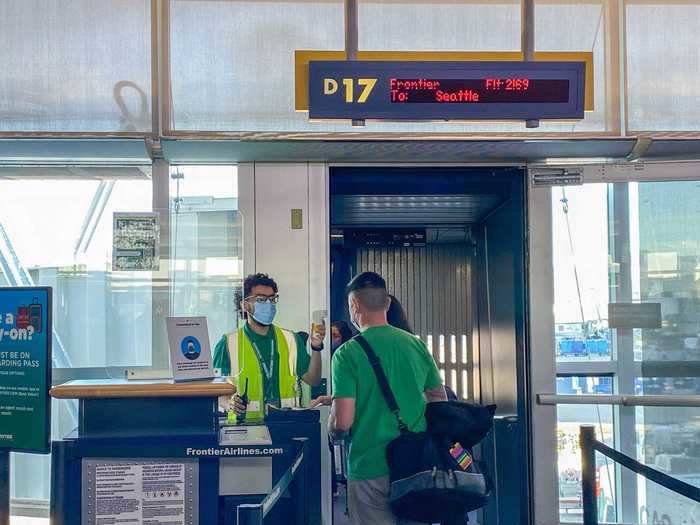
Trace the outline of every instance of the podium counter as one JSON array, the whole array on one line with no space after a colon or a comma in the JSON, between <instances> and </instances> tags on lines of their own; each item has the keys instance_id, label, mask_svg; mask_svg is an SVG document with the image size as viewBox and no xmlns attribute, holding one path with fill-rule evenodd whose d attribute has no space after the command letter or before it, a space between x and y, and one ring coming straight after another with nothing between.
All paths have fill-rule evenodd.
<instances>
[{"instance_id":1,"label":"podium counter","mask_svg":"<svg viewBox=\"0 0 700 525\"><path fill-rule=\"evenodd\" d=\"M257 523L291 523L302 525L321 525L320 423L318 411L277 411L269 417L264 426L227 427L225 415L218 412L218 397L234 395L235 387L223 379L193 382L108 380L104 381L73 381L53 388L50 395L57 399L76 399L79 404L79 427L63 438L52 443L51 518L54 525L93 525L109 523L140 523L178 525Z\"/></svg>"}]
</instances>

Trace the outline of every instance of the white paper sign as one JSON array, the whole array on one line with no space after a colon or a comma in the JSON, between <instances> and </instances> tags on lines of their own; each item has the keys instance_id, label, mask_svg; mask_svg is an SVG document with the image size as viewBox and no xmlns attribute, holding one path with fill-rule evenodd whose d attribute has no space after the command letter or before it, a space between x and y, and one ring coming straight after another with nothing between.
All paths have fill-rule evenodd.
<instances>
[{"instance_id":1,"label":"white paper sign","mask_svg":"<svg viewBox=\"0 0 700 525\"><path fill-rule=\"evenodd\" d=\"M181 463L164 463L142 464L113 463L95 466L95 523L100 524L118 523L123 525L149 523L156 525L184 525L186 512L185 503L185 465Z\"/></svg>"},{"instance_id":2,"label":"white paper sign","mask_svg":"<svg viewBox=\"0 0 700 525\"><path fill-rule=\"evenodd\" d=\"M122 212L115 212L113 216L113 239L112 266L114 271L158 271L160 266L159 243L159 214L155 212L134 213Z\"/></svg>"},{"instance_id":3,"label":"white paper sign","mask_svg":"<svg viewBox=\"0 0 700 525\"><path fill-rule=\"evenodd\" d=\"M207 326L207 321L205 317L169 317L166 321L170 350L171 364L174 381L181 381L214 378L212 359Z\"/></svg>"}]
</instances>

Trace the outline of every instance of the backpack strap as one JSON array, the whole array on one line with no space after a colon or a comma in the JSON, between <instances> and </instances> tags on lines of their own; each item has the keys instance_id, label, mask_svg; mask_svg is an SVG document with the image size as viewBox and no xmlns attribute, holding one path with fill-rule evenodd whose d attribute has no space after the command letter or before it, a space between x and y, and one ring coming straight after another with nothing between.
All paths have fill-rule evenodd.
<instances>
[{"instance_id":1,"label":"backpack strap","mask_svg":"<svg viewBox=\"0 0 700 525\"><path fill-rule=\"evenodd\" d=\"M400 409L394 396L385 373L382 367L378 357L364 337L358 334L354 339L358 342L363 349L373 369L384 398L390 410L395 416L398 422L399 430L403 433L407 432L408 428L400 416Z\"/></svg>"}]
</instances>

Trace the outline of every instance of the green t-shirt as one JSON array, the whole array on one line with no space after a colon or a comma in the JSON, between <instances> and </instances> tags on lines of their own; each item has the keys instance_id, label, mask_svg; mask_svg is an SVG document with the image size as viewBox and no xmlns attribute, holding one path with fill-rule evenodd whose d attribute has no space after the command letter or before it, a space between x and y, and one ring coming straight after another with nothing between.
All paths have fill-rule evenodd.
<instances>
[{"instance_id":1,"label":"green t-shirt","mask_svg":"<svg viewBox=\"0 0 700 525\"><path fill-rule=\"evenodd\" d=\"M275 351L275 363L272 375L271 381L268 381L264 373L261 373L263 381L263 386L265 393L265 402L280 399L279 384L279 353L276 347L276 340L272 326L265 336L261 336L252 330L246 322L244 329L244 333L252 343L257 347L264 362L270 363L271 351ZM214 350L213 367L220 369L223 376L231 375L231 368L228 350L228 338L225 334L217 343ZM306 349L306 334L295 333L298 351L297 352L296 373L297 377L302 377L308 370L311 358Z\"/></svg>"},{"instance_id":2,"label":"green t-shirt","mask_svg":"<svg viewBox=\"0 0 700 525\"><path fill-rule=\"evenodd\" d=\"M400 434L396 417L391 413L382 394L371 366L361 346L352 339L337 350L332 359L333 398L355 398L355 417L351 432L352 436L349 453L348 478L353 479L372 479L390 474L385 455L386 445ZM422 341L409 333L388 325L365 329L363 335L378 357L400 409L400 415L411 431L419 432L425 430L426 424L424 415L426 402L423 391L438 387L442 381L433 358Z\"/></svg>"}]
</instances>

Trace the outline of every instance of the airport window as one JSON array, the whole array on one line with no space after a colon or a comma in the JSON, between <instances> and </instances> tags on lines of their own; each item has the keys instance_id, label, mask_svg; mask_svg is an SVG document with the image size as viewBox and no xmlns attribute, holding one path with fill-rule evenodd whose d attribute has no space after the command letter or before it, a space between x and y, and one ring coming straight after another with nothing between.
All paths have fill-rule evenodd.
<instances>
[{"instance_id":1,"label":"airport window","mask_svg":"<svg viewBox=\"0 0 700 525\"><path fill-rule=\"evenodd\" d=\"M173 0L169 3L172 100L172 127L178 130L219 131L263 131L316 130L319 126L310 124L305 113L294 113L294 50L342 50L344 46L343 19L344 14L342 0L333 0L253 2L241 0L227 1ZM344 129L345 125L330 125L335 129ZM309 23L316 19L323 23Z\"/></svg>"},{"instance_id":2,"label":"airport window","mask_svg":"<svg viewBox=\"0 0 700 525\"><path fill-rule=\"evenodd\" d=\"M603 131L613 126L614 116L620 109L609 105L605 87L611 78L610 63L606 54L610 52L608 29L607 18L609 14L604 0L542 1L536 0L535 13L535 51L560 52L564 51L593 52L593 75L594 111L587 111L583 120L575 122L543 122L540 129L552 132L570 132ZM560 20L576 20L576 24L562 24Z\"/></svg>"},{"instance_id":3,"label":"airport window","mask_svg":"<svg viewBox=\"0 0 700 525\"><path fill-rule=\"evenodd\" d=\"M397 2L382 0L359 0L358 5L359 49L374 51L518 51L520 47L520 5L516 2L498 2L480 1L463 3L405 0ZM410 26L413 31L405 31Z\"/></svg>"},{"instance_id":4,"label":"airport window","mask_svg":"<svg viewBox=\"0 0 700 525\"><path fill-rule=\"evenodd\" d=\"M568 188L554 188L553 193L553 208L555 287L555 323L556 353L558 361L586 361L611 360L611 348L610 333L607 326L607 307L609 300L608 267L608 250L607 189L605 184L590 184L582 187Z\"/></svg>"},{"instance_id":5,"label":"airport window","mask_svg":"<svg viewBox=\"0 0 700 525\"><path fill-rule=\"evenodd\" d=\"M124 377L125 370L167 370L169 360L164 318L170 315L208 316L211 344L235 324L235 292L242 278L242 223L238 210L238 183L236 166L171 166L166 178L153 177L151 166L96 168L4 168L0 180L0 286L40 285L53 286L54 302L53 372L55 383L76 379L98 379ZM50 484L50 456L12 454L12 513L25 516L47 516ZM114 251L116 216L157 216L158 260L118 262ZM72 401L52 401L52 438L62 438L77 426L77 404ZM159 209L154 203L160 193L168 196L168 204Z\"/></svg>"},{"instance_id":6,"label":"airport window","mask_svg":"<svg viewBox=\"0 0 700 525\"><path fill-rule=\"evenodd\" d=\"M0 225L3 241L0 245L0 256L4 262L0 280L1 286L44 285L54 287L54 368L88 368L150 366L152 358L151 351L152 271L112 271L113 215L118 212L152 212L152 183L149 169L124 168L116 177L86 168L58 170L25 168L0 181Z\"/></svg>"},{"instance_id":7,"label":"airport window","mask_svg":"<svg viewBox=\"0 0 700 525\"><path fill-rule=\"evenodd\" d=\"M632 130L656 130L661 131L700 130L700 113L694 87L700 83L700 70L697 66L700 55L697 45L697 21L700 16L700 3L695 1L681 2L629 0L625 2L626 40L626 82L628 117L627 127Z\"/></svg>"},{"instance_id":8,"label":"airport window","mask_svg":"<svg viewBox=\"0 0 700 525\"><path fill-rule=\"evenodd\" d=\"M84 0L70 1L24 0L19 2L0 2L0 101L0 132L151 132L151 0Z\"/></svg>"},{"instance_id":9,"label":"airport window","mask_svg":"<svg viewBox=\"0 0 700 525\"><path fill-rule=\"evenodd\" d=\"M152 183L149 168L76 168L4 168L0 186L0 286L44 285L53 287L54 307L53 363L55 374L64 373L66 378L104 377L126 367L150 366L152 359L152 319L153 299L151 279L154 272L112 272L112 253L113 213L118 212L152 212ZM49 456L12 454L12 488L13 512L28 515L45 514L49 493ZM75 403L54 401L52 416L53 437L62 437L78 424Z\"/></svg>"},{"instance_id":10,"label":"airport window","mask_svg":"<svg viewBox=\"0 0 700 525\"><path fill-rule=\"evenodd\" d=\"M560 521L564 523L581 521L582 495L580 472L581 459L579 441L579 429L581 425L588 424L596 427L596 437L612 447L614 434L613 425L613 410L611 406L591 405L562 405L557 408L557 459L558 465ZM599 482L599 514L601 521L612 522L616 521L615 510L616 475L614 463L606 458L597 456L596 471ZM567 376L556 378L557 394L613 394L613 377L585 376Z\"/></svg>"},{"instance_id":11,"label":"airport window","mask_svg":"<svg viewBox=\"0 0 700 525\"><path fill-rule=\"evenodd\" d=\"M561 394L695 395L700 393L700 325L698 321L700 250L697 201L700 197L700 182L694 181L594 184L552 189L555 304L555 334L558 377L556 390ZM558 429L562 440L562 429L572 424L571 433L581 422L594 423L603 435L609 432L616 448L657 469L696 485L700 484L700 453L697 449L700 412L697 408L576 406L558 406ZM631 475L622 476L616 468L618 496L606 488L605 480L599 479L598 507L604 520L616 515L628 522L684 523L696 518L697 506L679 496L671 497L668 492L653 483ZM559 459L560 485L577 474L568 471L579 464L563 453L560 442ZM561 519L582 519L573 499L560 493ZM594 417L581 416L587 409Z\"/></svg>"}]
</instances>

